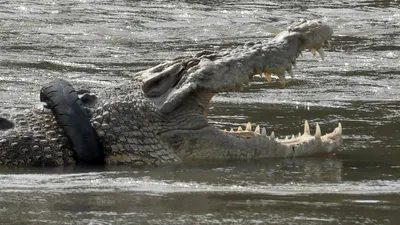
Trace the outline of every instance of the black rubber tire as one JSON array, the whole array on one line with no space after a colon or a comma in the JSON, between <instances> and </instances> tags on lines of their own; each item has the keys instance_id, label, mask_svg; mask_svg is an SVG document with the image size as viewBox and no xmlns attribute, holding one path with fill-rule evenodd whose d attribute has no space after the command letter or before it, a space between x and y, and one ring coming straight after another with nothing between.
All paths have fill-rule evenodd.
<instances>
[{"instance_id":1,"label":"black rubber tire","mask_svg":"<svg viewBox=\"0 0 400 225\"><path fill-rule=\"evenodd\" d=\"M84 107L78 95L70 83L64 80L58 78L42 87L40 94L40 101L45 102L50 109L51 109L59 124L64 130L72 146L74 153L74 158L77 164L86 165L95 165L104 164L104 151L97 135L88 118Z\"/></svg>"},{"instance_id":2,"label":"black rubber tire","mask_svg":"<svg viewBox=\"0 0 400 225\"><path fill-rule=\"evenodd\" d=\"M14 124L10 121L5 118L1 117L0 118L0 130L5 130L10 129L14 127Z\"/></svg>"}]
</instances>

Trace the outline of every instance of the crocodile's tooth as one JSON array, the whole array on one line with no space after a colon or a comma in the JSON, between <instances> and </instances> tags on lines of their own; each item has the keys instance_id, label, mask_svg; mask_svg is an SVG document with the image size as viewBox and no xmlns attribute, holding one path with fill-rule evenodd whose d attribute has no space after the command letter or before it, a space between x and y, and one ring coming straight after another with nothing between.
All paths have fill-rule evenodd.
<instances>
[{"instance_id":1,"label":"crocodile's tooth","mask_svg":"<svg viewBox=\"0 0 400 225\"><path fill-rule=\"evenodd\" d=\"M270 137L271 139L275 139L275 135L274 131L272 131Z\"/></svg>"},{"instance_id":2,"label":"crocodile's tooth","mask_svg":"<svg viewBox=\"0 0 400 225\"><path fill-rule=\"evenodd\" d=\"M324 60L324 56L325 57L323 48L320 48L318 51L319 55L320 55L322 60Z\"/></svg>"},{"instance_id":3,"label":"crocodile's tooth","mask_svg":"<svg viewBox=\"0 0 400 225\"><path fill-rule=\"evenodd\" d=\"M291 139L295 139L295 135L293 133Z\"/></svg>"},{"instance_id":4,"label":"crocodile's tooth","mask_svg":"<svg viewBox=\"0 0 400 225\"><path fill-rule=\"evenodd\" d=\"M287 71L292 68L292 63L287 63L285 67L286 72Z\"/></svg>"},{"instance_id":5,"label":"crocodile's tooth","mask_svg":"<svg viewBox=\"0 0 400 225\"><path fill-rule=\"evenodd\" d=\"M232 128L231 127L230 132L234 132L234 129Z\"/></svg>"},{"instance_id":6,"label":"crocodile's tooth","mask_svg":"<svg viewBox=\"0 0 400 225\"><path fill-rule=\"evenodd\" d=\"M296 70L296 57L295 57L291 59L292 68L295 68Z\"/></svg>"},{"instance_id":7,"label":"crocodile's tooth","mask_svg":"<svg viewBox=\"0 0 400 225\"><path fill-rule=\"evenodd\" d=\"M271 83L272 82L272 78L270 73L266 72L263 73L268 83Z\"/></svg>"},{"instance_id":8,"label":"crocodile's tooth","mask_svg":"<svg viewBox=\"0 0 400 225\"><path fill-rule=\"evenodd\" d=\"M304 124L304 134L310 134L310 130L309 125L307 119Z\"/></svg>"},{"instance_id":9,"label":"crocodile's tooth","mask_svg":"<svg viewBox=\"0 0 400 225\"><path fill-rule=\"evenodd\" d=\"M225 132L227 132L227 129L222 130Z\"/></svg>"},{"instance_id":10,"label":"crocodile's tooth","mask_svg":"<svg viewBox=\"0 0 400 225\"><path fill-rule=\"evenodd\" d=\"M301 135L300 131L298 134L298 137L302 136Z\"/></svg>"},{"instance_id":11,"label":"crocodile's tooth","mask_svg":"<svg viewBox=\"0 0 400 225\"><path fill-rule=\"evenodd\" d=\"M316 56L316 49L315 48L311 48L310 51L312 52L313 56Z\"/></svg>"},{"instance_id":12,"label":"crocodile's tooth","mask_svg":"<svg viewBox=\"0 0 400 225\"><path fill-rule=\"evenodd\" d=\"M288 136L285 136L285 140L288 140L289 139Z\"/></svg>"},{"instance_id":13,"label":"crocodile's tooth","mask_svg":"<svg viewBox=\"0 0 400 225\"><path fill-rule=\"evenodd\" d=\"M258 134L260 134L260 126L258 124L254 132Z\"/></svg>"},{"instance_id":14,"label":"crocodile's tooth","mask_svg":"<svg viewBox=\"0 0 400 225\"><path fill-rule=\"evenodd\" d=\"M245 129L247 131L252 131L252 126L250 122L248 122Z\"/></svg>"},{"instance_id":15,"label":"crocodile's tooth","mask_svg":"<svg viewBox=\"0 0 400 225\"><path fill-rule=\"evenodd\" d=\"M340 122L338 124L338 132L337 132L340 136L342 133L342 126Z\"/></svg>"},{"instance_id":16,"label":"crocodile's tooth","mask_svg":"<svg viewBox=\"0 0 400 225\"><path fill-rule=\"evenodd\" d=\"M279 79L279 83L283 86L281 87L285 87L286 82L285 79L285 75L283 74L278 74Z\"/></svg>"},{"instance_id":17,"label":"crocodile's tooth","mask_svg":"<svg viewBox=\"0 0 400 225\"><path fill-rule=\"evenodd\" d=\"M292 68L288 69L287 71L291 77L292 78L294 78L294 74Z\"/></svg>"},{"instance_id":18,"label":"crocodile's tooth","mask_svg":"<svg viewBox=\"0 0 400 225\"><path fill-rule=\"evenodd\" d=\"M317 123L316 125L316 129L315 136L316 138L320 138L321 136L321 130L319 125Z\"/></svg>"},{"instance_id":19,"label":"crocodile's tooth","mask_svg":"<svg viewBox=\"0 0 400 225\"><path fill-rule=\"evenodd\" d=\"M242 127L240 125L237 130L238 131L243 131Z\"/></svg>"},{"instance_id":20,"label":"crocodile's tooth","mask_svg":"<svg viewBox=\"0 0 400 225\"><path fill-rule=\"evenodd\" d=\"M266 129L264 126L261 131L261 135L266 136L267 136Z\"/></svg>"},{"instance_id":21,"label":"crocodile's tooth","mask_svg":"<svg viewBox=\"0 0 400 225\"><path fill-rule=\"evenodd\" d=\"M326 42L326 45L329 49L331 47L331 43L328 39Z\"/></svg>"}]
</instances>

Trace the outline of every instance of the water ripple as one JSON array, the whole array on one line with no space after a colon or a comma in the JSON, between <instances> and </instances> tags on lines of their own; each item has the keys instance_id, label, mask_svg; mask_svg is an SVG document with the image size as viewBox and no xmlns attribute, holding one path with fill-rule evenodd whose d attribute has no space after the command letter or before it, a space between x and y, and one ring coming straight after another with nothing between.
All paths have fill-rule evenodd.
<instances>
[{"instance_id":1,"label":"water ripple","mask_svg":"<svg viewBox=\"0 0 400 225\"><path fill-rule=\"evenodd\" d=\"M400 193L400 180L387 181L383 180L364 181L358 182L328 183L323 183L309 184L300 183L264 185L219 185L197 182L180 182L172 180L155 180L149 177L134 178L130 177L123 177L128 174L119 172L109 172L105 173L64 174L48 175L39 174L7 175L0 175L0 190L2 193L15 192L67 193L109 192L119 191L132 192L144 192L161 194L176 193L209 192L218 193L249 193L258 194L281 195L328 194L350 194L363 195ZM109 176L118 176L111 178Z\"/></svg>"}]
</instances>

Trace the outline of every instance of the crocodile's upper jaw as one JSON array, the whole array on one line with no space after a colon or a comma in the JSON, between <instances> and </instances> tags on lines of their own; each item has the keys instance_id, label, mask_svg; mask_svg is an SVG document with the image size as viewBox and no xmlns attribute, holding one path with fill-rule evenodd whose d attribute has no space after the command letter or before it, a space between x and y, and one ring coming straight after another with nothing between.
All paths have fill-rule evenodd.
<instances>
[{"instance_id":1,"label":"crocodile's upper jaw","mask_svg":"<svg viewBox=\"0 0 400 225\"><path fill-rule=\"evenodd\" d=\"M135 77L138 81L143 83L142 89L146 96L154 100L161 112L166 113L170 113L188 96L192 93L204 90L210 93L215 93L238 90L252 78L256 74L264 74L268 82L272 82L271 74L278 76L280 82L284 87L285 83L285 71L293 78L293 72L292 68L295 67L296 59L304 49L309 49L315 54L317 50L323 58L324 54L322 47L328 44L333 32L331 27L316 20L296 22L286 30L280 33L273 39L267 42L259 43L248 43L235 49L222 52L203 51L192 57L182 57L138 73Z\"/></svg>"}]
</instances>

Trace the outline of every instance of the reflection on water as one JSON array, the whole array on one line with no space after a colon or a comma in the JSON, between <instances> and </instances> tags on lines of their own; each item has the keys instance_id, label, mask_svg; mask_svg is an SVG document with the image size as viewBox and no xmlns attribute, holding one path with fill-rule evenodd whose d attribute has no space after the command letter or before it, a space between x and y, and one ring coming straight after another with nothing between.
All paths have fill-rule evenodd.
<instances>
[{"instance_id":1,"label":"reflection on water","mask_svg":"<svg viewBox=\"0 0 400 225\"><path fill-rule=\"evenodd\" d=\"M307 119L313 127L318 122L325 132L331 131L339 121L344 125L344 146L338 155L331 158L277 159L231 162L207 162L139 170L129 167L80 168L76 167L52 168L0 168L0 224L244 224L400 224L397 213L400 205L400 174L399 127L400 117L399 40L400 15L399 2L386 0L374 1L241 1L237 0L221 1L108 1L18 1L3 1L0 10L0 111L18 107L30 107L37 102L40 85L56 77L63 77L71 81L77 88L87 88L96 91L128 79L132 72L157 64L161 61L207 49L233 48L247 41L256 41L269 39L297 18L320 18L331 24L335 31L331 48L326 51L326 58L323 62L307 53L299 59L294 78L289 78L285 89L266 84L262 77L256 77L241 93L221 93L214 98L209 111L210 123L219 128L228 128L252 122L265 127L279 136L301 132L303 121Z\"/></svg>"},{"instance_id":2,"label":"reflection on water","mask_svg":"<svg viewBox=\"0 0 400 225\"><path fill-rule=\"evenodd\" d=\"M138 191L159 193L190 192L240 192L263 193L280 195L285 193L300 194L307 192L314 188L318 192L329 193L333 191L319 188L321 184L329 184L325 187L334 186L342 182L342 161L334 158L328 159L305 159L277 159L237 162L211 162L203 163L156 168L151 168L147 171L137 171L128 166L108 166L104 168L94 168L87 172L82 168L76 167L50 168L46 171L35 168L4 168L0 171L5 174L0 176L2 192L41 192L45 193L86 192L96 191L105 192L115 189L127 191Z\"/></svg>"}]
</instances>

